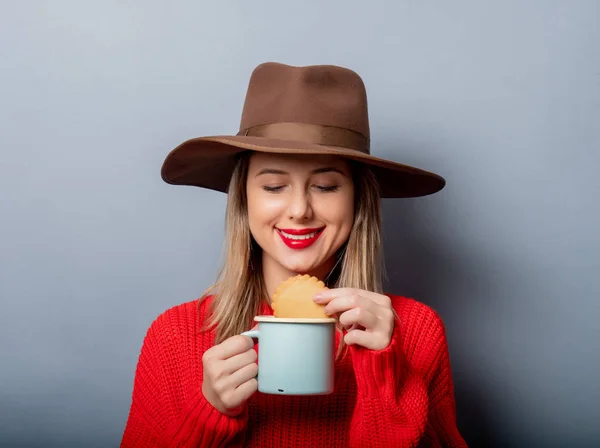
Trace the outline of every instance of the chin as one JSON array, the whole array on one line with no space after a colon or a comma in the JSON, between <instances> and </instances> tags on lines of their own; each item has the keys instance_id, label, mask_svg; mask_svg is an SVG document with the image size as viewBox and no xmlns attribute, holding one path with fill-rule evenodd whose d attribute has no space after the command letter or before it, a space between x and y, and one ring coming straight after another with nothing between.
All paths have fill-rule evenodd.
<instances>
[{"instance_id":1,"label":"chin","mask_svg":"<svg viewBox=\"0 0 600 448\"><path fill-rule=\"evenodd\" d=\"M297 264L292 265L284 265L285 268L290 271L296 274L306 274L312 272L315 268L311 265L299 264Z\"/></svg>"},{"instance_id":2,"label":"chin","mask_svg":"<svg viewBox=\"0 0 600 448\"><path fill-rule=\"evenodd\" d=\"M289 259L281 265L288 270L297 274L304 274L312 272L318 268L314 260L297 260L291 261L291 263Z\"/></svg>"}]
</instances>

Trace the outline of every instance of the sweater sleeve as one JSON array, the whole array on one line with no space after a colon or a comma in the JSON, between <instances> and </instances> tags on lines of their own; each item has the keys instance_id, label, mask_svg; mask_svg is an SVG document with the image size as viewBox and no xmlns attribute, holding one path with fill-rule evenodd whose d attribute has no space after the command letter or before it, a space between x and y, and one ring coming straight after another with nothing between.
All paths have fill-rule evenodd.
<instances>
[{"instance_id":1,"label":"sweater sleeve","mask_svg":"<svg viewBox=\"0 0 600 448\"><path fill-rule=\"evenodd\" d=\"M437 448L456 447L466 447L468 446L458 430L456 422L456 410L454 392L448 347L445 336L439 348L439 357L440 361L429 387L430 410L424 440L428 442L428 446Z\"/></svg>"},{"instance_id":2,"label":"sweater sleeve","mask_svg":"<svg viewBox=\"0 0 600 448\"><path fill-rule=\"evenodd\" d=\"M242 446L248 417L246 409L240 416L233 418L224 415L214 408L205 398L201 390L202 378L201 357L203 352L199 346L191 341L196 333L186 326L186 316L179 315L186 310L178 310L179 316L172 309L158 318L151 326L144 339L135 374L131 405L120 447L166 447L189 446L211 447L216 446Z\"/></svg>"},{"instance_id":3,"label":"sweater sleeve","mask_svg":"<svg viewBox=\"0 0 600 448\"><path fill-rule=\"evenodd\" d=\"M426 319L420 319L420 325L407 333L401 329L401 323L397 320L389 347L379 351L373 351L357 346L350 347L357 385L357 400L352 419L350 433L350 447L390 446L403 447L413 447L422 442L430 442L425 446L467 447L456 428L452 386L447 358L447 348L443 324L437 315L431 310ZM432 388L432 378L437 382Z\"/></svg>"}]
</instances>

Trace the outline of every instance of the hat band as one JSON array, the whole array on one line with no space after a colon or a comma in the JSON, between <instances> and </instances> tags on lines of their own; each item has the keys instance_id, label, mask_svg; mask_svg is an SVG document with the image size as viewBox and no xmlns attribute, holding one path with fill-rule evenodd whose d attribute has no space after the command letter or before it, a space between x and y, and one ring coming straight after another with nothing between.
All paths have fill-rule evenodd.
<instances>
[{"instance_id":1,"label":"hat band","mask_svg":"<svg viewBox=\"0 0 600 448\"><path fill-rule=\"evenodd\" d=\"M306 143L347 148L356 150L369 155L369 139L360 133L349 129L329 126L301 123L281 122L255 126L239 132L238 135L298 141Z\"/></svg>"}]
</instances>

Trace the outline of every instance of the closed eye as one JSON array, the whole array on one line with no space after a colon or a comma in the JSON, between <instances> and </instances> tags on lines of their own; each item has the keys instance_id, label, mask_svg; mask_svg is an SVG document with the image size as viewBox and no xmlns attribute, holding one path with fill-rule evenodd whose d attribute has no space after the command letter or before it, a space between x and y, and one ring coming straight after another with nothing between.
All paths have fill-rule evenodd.
<instances>
[{"instance_id":1,"label":"closed eye","mask_svg":"<svg viewBox=\"0 0 600 448\"><path fill-rule=\"evenodd\" d=\"M314 185L313 187L315 188L319 191L324 193L333 192L337 191L340 187L336 185L330 186L324 186ZM266 185L262 187L264 191L272 193L278 193L282 191L285 187L284 185L272 186Z\"/></svg>"},{"instance_id":2,"label":"closed eye","mask_svg":"<svg viewBox=\"0 0 600 448\"><path fill-rule=\"evenodd\" d=\"M335 185L331 186L317 186L319 185L315 186L319 191L324 192L334 192L338 190L339 186Z\"/></svg>"}]
</instances>

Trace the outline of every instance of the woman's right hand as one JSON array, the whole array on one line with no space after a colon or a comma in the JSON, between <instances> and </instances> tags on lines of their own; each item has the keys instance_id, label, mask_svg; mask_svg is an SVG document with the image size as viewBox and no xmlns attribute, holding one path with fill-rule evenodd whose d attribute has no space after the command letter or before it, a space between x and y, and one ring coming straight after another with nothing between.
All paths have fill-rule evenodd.
<instances>
[{"instance_id":1,"label":"woman's right hand","mask_svg":"<svg viewBox=\"0 0 600 448\"><path fill-rule=\"evenodd\" d=\"M257 359L253 340L247 336L236 335L209 349L202 356L203 368L203 376L202 391L207 401L215 408L223 414L234 417L242 412L244 404L251 395L257 391L258 384L256 378L258 370Z\"/></svg>"}]
</instances>

